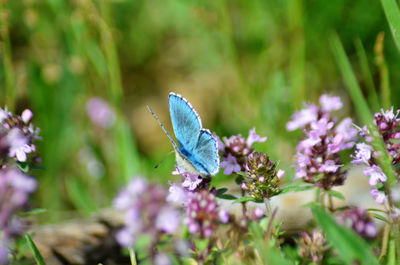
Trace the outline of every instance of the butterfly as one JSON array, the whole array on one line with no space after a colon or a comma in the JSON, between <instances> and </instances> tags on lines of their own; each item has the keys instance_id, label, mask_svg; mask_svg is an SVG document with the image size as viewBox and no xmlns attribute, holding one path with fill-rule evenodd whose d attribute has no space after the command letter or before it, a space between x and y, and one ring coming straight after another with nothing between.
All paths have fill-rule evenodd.
<instances>
[{"instance_id":1,"label":"butterfly","mask_svg":"<svg viewBox=\"0 0 400 265\"><path fill-rule=\"evenodd\" d=\"M217 141L208 129L203 129L201 119L196 111L188 101L180 95L172 92L169 95L169 108L171 120L176 139L178 143L176 143L153 111L147 106L148 109L157 121L170 140L175 150L177 166L186 172L204 177L208 177L217 174L219 170L219 162L218 145Z\"/></svg>"}]
</instances>

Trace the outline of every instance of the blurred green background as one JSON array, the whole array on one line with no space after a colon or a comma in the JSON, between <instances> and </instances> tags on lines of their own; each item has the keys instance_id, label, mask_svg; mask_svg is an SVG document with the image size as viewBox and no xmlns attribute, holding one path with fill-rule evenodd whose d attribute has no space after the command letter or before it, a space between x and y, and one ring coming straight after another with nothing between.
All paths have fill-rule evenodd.
<instances>
[{"instance_id":1,"label":"blurred green background","mask_svg":"<svg viewBox=\"0 0 400 265\"><path fill-rule=\"evenodd\" d=\"M326 92L341 96L346 106L338 116L352 115L358 121L338 70L332 50L332 35L335 31L341 39L366 97L373 102L376 92L382 105L399 107L400 60L379 1L356 1L333 0L329 1L299 0L113 0L1 0L0 5L1 69L0 74L1 104L20 114L23 109L30 108L34 113L34 123L40 128L43 139L38 145L43 164L32 172L40 180L40 187L34 199L34 207L50 209L43 217L43 221L56 221L71 215L88 215L100 208L107 207L120 188L132 177L139 174L167 185L168 180L179 181L179 177L171 175L175 160L170 155L157 170L152 169L172 148L168 140L146 109L147 104L153 109L172 133L168 111L168 93L172 91L180 93L190 101L202 117L203 125L222 137L240 133L245 137L254 125L261 136L268 136L267 142L257 145L256 149L265 151L287 171L287 178L291 179L293 171L290 166L300 132L286 133L285 125L294 111L302 106L302 102L316 102L321 94ZM88 118L86 103L94 96L109 102L116 114L116 121L110 129L97 126ZM221 171L215 179L217 184L226 180ZM370 107L376 111L381 107L374 103Z\"/></svg>"}]
</instances>

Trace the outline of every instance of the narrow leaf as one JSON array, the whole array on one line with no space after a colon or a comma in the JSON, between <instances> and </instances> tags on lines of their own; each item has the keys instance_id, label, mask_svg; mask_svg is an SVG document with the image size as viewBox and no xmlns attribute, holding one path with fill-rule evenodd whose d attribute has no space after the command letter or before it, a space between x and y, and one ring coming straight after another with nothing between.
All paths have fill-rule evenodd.
<instances>
[{"instance_id":1,"label":"narrow leaf","mask_svg":"<svg viewBox=\"0 0 400 265\"><path fill-rule=\"evenodd\" d=\"M327 238L331 243L334 248L338 251L341 258L343 258L346 264L354 264L354 261L357 260L362 264L371 265L378 265L378 262L367 243L354 232L348 228L341 226L335 222L335 219L330 214L326 213L320 206L311 208L314 215L318 224L324 232Z\"/></svg>"},{"instance_id":2,"label":"narrow leaf","mask_svg":"<svg viewBox=\"0 0 400 265\"><path fill-rule=\"evenodd\" d=\"M390 28L396 45L400 52L400 12L399 7L396 0L381 0L381 3L383 8Z\"/></svg>"},{"instance_id":3,"label":"narrow leaf","mask_svg":"<svg viewBox=\"0 0 400 265\"><path fill-rule=\"evenodd\" d=\"M25 237L26 240L28 245L32 252L35 260L38 265L46 265L46 264L43 258L29 234L26 234Z\"/></svg>"}]
</instances>

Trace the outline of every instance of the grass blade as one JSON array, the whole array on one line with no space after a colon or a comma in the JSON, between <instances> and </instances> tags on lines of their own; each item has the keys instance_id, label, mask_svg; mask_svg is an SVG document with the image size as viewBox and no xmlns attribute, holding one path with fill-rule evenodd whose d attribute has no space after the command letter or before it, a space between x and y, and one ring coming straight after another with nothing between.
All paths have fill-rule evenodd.
<instances>
[{"instance_id":1,"label":"grass blade","mask_svg":"<svg viewBox=\"0 0 400 265\"><path fill-rule=\"evenodd\" d=\"M362 264L373 265L377 265L378 263L377 259L373 254L370 248L366 242L351 230L345 227L338 225L332 216L324 211L320 206L316 206L312 208L313 214L318 224L324 232L327 238L332 244L334 248L338 250L341 258L343 258L346 264L354 264L354 261L357 260Z\"/></svg>"},{"instance_id":2,"label":"grass blade","mask_svg":"<svg viewBox=\"0 0 400 265\"><path fill-rule=\"evenodd\" d=\"M378 111L379 109L379 99L377 94L375 85L370 68L368 62L368 60L363 44L359 38L358 38L355 43L357 54L358 57L361 70L366 86L368 90L368 99L371 106L374 111Z\"/></svg>"},{"instance_id":3,"label":"grass blade","mask_svg":"<svg viewBox=\"0 0 400 265\"><path fill-rule=\"evenodd\" d=\"M43 258L29 234L26 234L25 237L26 240L28 245L32 252L35 260L38 265L46 265L46 264Z\"/></svg>"},{"instance_id":4,"label":"grass blade","mask_svg":"<svg viewBox=\"0 0 400 265\"><path fill-rule=\"evenodd\" d=\"M399 7L396 1L397 0L381 0L381 3L388 22L391 31L396 45L400 52L400 12Z\"/></svg>"},{"instance_id":5,"label":"grass blade","mask_svg":"<svg viewBox=\"0 0 400 265\"><path fill-rule=\"evenodd\" d=\"M342 74L345 83L349 93L355 106L357 112L361 119L363 123L367 125L370 131L373 138L373 142L372 143L375 150L381 153L380 159L378 159L378 163L381 168L388 178L389 185L393 185L397 182L393 170L391 161L392 160L387 151L384 145L383 140L377 128L373 122L373 116L369 109L368 105L362 93L354 73L351 67L350 63L339 38L335 33L332 39L332 46L335 57L337 61L338 66Z\"/></svg>"}]
</instances>

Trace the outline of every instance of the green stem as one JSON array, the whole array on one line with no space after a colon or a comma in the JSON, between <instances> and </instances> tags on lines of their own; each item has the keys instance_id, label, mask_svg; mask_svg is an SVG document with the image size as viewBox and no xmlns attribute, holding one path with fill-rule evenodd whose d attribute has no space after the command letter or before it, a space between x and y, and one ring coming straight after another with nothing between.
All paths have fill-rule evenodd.
<instances>
[{"instance_id":1,"label":"green stem","mask_svg":"<svg viewBox=\"0 0 400 265\"><path fill-rule=\"evenodd\" d=\"M0 44L4 67L5 83L5 100L4 104L7 104L7 107L13 111L15 102L16 92L14 73L12 61L12 53L10 40L9 35L9 29L8 25L7 16L3 16L0 22L1 26L0 29L0 33L1 39ZM0 13L6 13L7 11L4 1L0 5Z\"/></svg>"},{"instance_id":2,"label":"green stem","mask_svg":"<svg viewBox=\"0 0 400 265\"><path fill-rule=\"evenodd\" d=\"M131 265L137 265L135 252L133 248L130 248L129 251L130 255L130 259Z\"/></svg>"}]
</instances>

